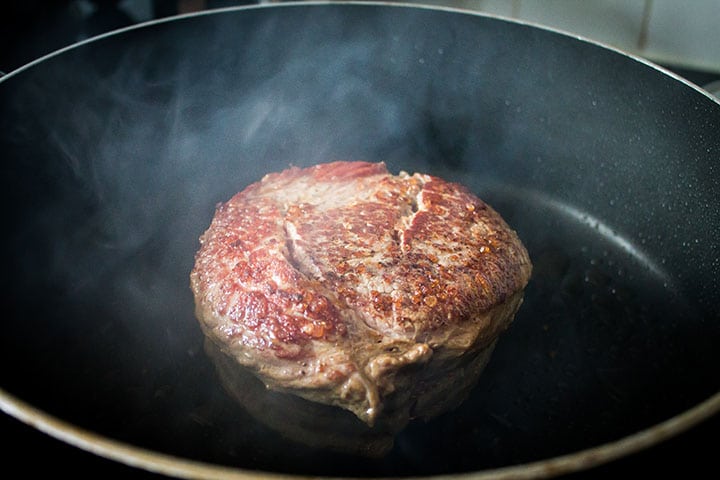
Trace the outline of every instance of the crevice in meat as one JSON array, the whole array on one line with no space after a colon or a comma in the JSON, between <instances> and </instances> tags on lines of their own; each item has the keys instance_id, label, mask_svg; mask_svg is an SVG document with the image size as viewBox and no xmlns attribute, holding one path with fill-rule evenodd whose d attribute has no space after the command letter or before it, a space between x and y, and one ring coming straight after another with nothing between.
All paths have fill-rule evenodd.
<instances>
[{"instance_id":1,"label":"crevice in meat","mask_svg":"<svg viewBox=\"0 0 720 480\"><path fill-rule=\"evenodd\" d=\"M300 245L301 240L296 228L292 222L285 220L284 225L285 243L287 252L286 259L293 268L307 278L322 281L326 280L321 270L313 260Z\"/></svg>"},{"instance_id":2,"label":"crevice in meat","mask_svg":"<svg viewBox=\"0 0 720 480\"><path fill-rule=\"evenodd\" d=\"M420 196L422 192L422 188L420 188L420 190L414 195L410 196L411 203L410 204L412 213L414 214L418 211L419 205L418 207L419 203L418 201Z\"/></svg>"},{"instance_id":3,"label":"crevice in meat","mask_svg":"<svg viewBox=\"0 0 720 480\"><path fill-rule=\"evenodd\" d=\"M408 195L409 203L409 208L407 212L401 216L398 223L395 228L395 235L393 235L393 239L397 241L400 250L403 254L407 254L411 249L411 244L409 241L407 234L419 212L422 212L422 197L424 186L424 182L419 184L419 188L415 194Z\"/></svg>"}]
</instances>

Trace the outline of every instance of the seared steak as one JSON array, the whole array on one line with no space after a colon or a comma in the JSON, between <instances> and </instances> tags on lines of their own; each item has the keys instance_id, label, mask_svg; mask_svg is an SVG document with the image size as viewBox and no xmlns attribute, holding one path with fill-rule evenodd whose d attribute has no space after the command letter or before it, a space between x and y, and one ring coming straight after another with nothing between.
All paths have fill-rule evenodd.
<instances>
[{"instance_id":1,"label":"seared steak","mask_svg":"<svg viewBox=\"0 0 720 480\"><path fill-rule=\"evenodd\" d=\"M199 320L224 379L234 367L250 372L269 388L348 410L370 426L379 424L390 431L400 430L413 417L432 417L461 402L484 368L498 336L508 327L520 305L532 264L518 236L493 209L462 186L426 174L390 174L383 163L335 162L269 174L218 206L209 229L202 235L191 280Z\"/></svg>"}]
</instances>

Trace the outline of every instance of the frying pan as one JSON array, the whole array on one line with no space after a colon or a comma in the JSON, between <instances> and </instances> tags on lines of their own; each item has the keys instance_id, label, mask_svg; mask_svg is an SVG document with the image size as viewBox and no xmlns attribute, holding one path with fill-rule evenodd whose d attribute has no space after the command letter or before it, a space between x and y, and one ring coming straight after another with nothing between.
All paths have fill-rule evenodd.
<instances>
[{"instance_id":1,"label":"frying pan","mask_svg":"<svg viewBox=\"0 0 720 480\"><path fill-rule=\"evenodd\" d=\"M719 216L720 104L702 90L649 63L587 41L536 26L443 8L363 3L329 3L223 9L159 21L105 35L55 53L5 76L0 82L0 149L3 153L2 247L5 257L0 405L6 413L67 443L140 470L181 477L246 478L262 474L381 477L448 475L543 477L583 471L660 443L712 417L720 409ZM188 284L194 253L216 205L271 170L339 159L385 161L391 170L423 171L465 184L500 212L528 246L535 268L520 314L500 341L480 382L461 406L433 421L412 424L397 436L394 449L384 458L370 459L317 450L292 442L255 421L226 395L203 351Z\"/></svg>"}]
</instances>

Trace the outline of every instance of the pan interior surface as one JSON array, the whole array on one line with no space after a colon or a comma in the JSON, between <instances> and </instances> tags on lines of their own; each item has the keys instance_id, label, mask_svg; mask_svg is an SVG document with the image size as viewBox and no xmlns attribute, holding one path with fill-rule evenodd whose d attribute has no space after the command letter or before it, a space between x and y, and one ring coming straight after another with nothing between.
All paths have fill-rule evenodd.
<instances>
[{"instance_id":1,"label":"pan interior surface","mask_svg":"<svg viewBox=\"0 0 720 480\"><path fill-rule=\"evenodd\" d=\"M485 17L438 10L370 5L312 5L226 11L156 24L112 35L52 57L0 82L0 147L6 154L1 212L9 233L1 239L7 267L2 290L5 313L0 384L7 392L56 417L103 436L152 451L216 465L288 474L385 477L481 471L542 460L618 440L687 410L720 391L716 367L720 363L717 283L720 273L717 155L720 150L720 107L699 92L631 58L551 32ZM460 407L427 423L415 422L397 436L393 450L386 457L369 459L305 447L261 425L229 398L204 352L188 280L200 234L207 227L215 205L272 170L339 159L386 161L391 170L422 171L465 184L502 214L528 248L535 270L516 320L501 338L479 384Z\"/></svg>"},{"instance_id":2,"label":"pan interior surface","mask_svg":"<svg viewBox=\"0 0 720 480\"><path fill-rule=\"evenodd\" d=\"M459 408L427 423L413 423L397 437L394 449L385 458L371 459L312 449L285 439L252 418L228 397L203 353L201 339L193 324L191 298L175 298L170 311L151 314L129 284L158 293L163 303L170 287L147 280L154 276L152 262L161 246L143 246L104 277L101 283L56 295L49 302L35 305L26 297L25 320L11 330L12 338L27 340L3 348L15 358L23 358L23 370L3 376L4 386L34 405L76 425L149 450L220 465L292 474L356 476L432 475L483 470L536 461L607 443L648 427L694 405L697 399L713 394L702 352L711 349L712 339L697 339L678 324L696 321L692 305L672 291L666 279L626 252L615 238L598 236L595 229L550 206L527 202L527 193L486 189L483 196L519 228L537 268L516 321L499 343L477 387ZM184 268L178 268L176 277L163 279L179 291L185 288ZM31 319L42 319L43 339L29 339ZM537 243L531 232L554 232ZM135 320L152 323L152 327L130 328ZM31 342L41 340L43 349Z\"/></svg>"}]
</instances>

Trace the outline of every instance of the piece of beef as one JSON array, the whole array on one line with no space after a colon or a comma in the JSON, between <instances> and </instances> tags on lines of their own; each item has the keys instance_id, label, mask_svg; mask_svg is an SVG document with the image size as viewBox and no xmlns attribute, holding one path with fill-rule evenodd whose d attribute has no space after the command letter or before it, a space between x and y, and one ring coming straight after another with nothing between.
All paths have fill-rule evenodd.
<instances>
[{"instance_id":1,"label":"piece of beef","mask_svg":"<svg viewBox=\"0 0 720 480\"><path fill-rule=\"evenodd\" d=\"M523 291L531 275L531 260L517 235L494 210L461 185L423 174L390 174L383 163L335 162L269 174L217 207L212 223L201 239L191 280L198 318L220 372L231 391L243 388L232 384L232 369L252 374L270 389L350 411L367 425L392 433L402 429L412 417L433 417L460 403L476 382L500 334L509 326L522 301Z\"/></svg>"}]
</instances>

